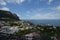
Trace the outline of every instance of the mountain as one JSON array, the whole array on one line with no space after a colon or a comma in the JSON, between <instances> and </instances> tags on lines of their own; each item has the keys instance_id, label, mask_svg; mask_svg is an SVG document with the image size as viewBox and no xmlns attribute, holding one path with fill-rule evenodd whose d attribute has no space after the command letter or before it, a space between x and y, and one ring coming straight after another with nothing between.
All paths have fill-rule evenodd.
<instances>
[{"instance_id":1,"label":"mountain","mask_svg":"<svg viewBox=\"0 0 60 40\"><path fill-rule=\"evenodd\" d=\"M19 20L19 17L15 14L9 11L1 10L0 11L0 20L8 20L6 21L11 20Z\"/></svg>"}]
</instances>

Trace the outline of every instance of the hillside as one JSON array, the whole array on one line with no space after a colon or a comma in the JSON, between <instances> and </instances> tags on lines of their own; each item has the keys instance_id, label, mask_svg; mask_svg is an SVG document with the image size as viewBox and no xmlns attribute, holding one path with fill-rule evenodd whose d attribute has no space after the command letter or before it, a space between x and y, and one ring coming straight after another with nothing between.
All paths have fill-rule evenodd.
<instances>
[{"instance_id":1,"label":"hillside","mask_svg":"<svg viewBox=\"0 0 60 40\"><path fill-rule=\"evenodd\" d=\"M15 20L19 20L19 18L16 14L9 12L11 11L0 10L0 20L6 20L4 21L14 20L17 21Z\"/></svg>"}]
</instances>

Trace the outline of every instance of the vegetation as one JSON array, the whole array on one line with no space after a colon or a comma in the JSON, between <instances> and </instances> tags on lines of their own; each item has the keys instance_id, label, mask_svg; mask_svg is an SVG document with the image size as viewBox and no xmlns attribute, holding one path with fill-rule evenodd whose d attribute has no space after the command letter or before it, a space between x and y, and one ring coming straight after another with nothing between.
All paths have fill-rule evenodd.
<instances>
[{"instance_id":1,"label":"vegetation","mask_svg":"<svg viewBox=\"0 0 60 40\"><path fill-rule=\"evenodd\" d=\"M23 35L34 32L38 32L40 35L43 34L48 36L49 38L53 36L54 37L56 37L59 33L60 35L60 27L59 26L55 26L51 25L52 26L48 25L42 25L38 24L40 25L35 25L29 22L23 21L16 21L8 23L11 25L9 26L19 26L19 28L23 28L25 30L18 30L20 31L16 32L16 35ZM30 29L26 29L26 27L33 27ZM29 24L31 25L28 25Z\"/></svg>"},{"instance_id":2,"label":"vegetation","mask_svg":"<svg viewBox=\"0 0 60 40\"><path fill-rule=\"evenodd\" d=\"M60 27L49 26L49 25L41 26L41 25L34 25L32 26L32 29L25 29L25 30L21 30L19 32L16 33L17 35L24 35L32 32L37 32L41 34L47 35L48 37L51 37L54 36L55 37L57 36L57 34L60 34ZM29 25L25 25L25 23L23 23L23 25L19 25L22 26L23 28ZM31 25L30 25L31 26ZM23 26L24 26L24 27Z\"/></svg>"},{"instance_id":3,"label":"vegetation","mask_svg":"<svg viewBox=\"0 0 60 40\"><path fill-rule=\"evenodd\" d=\"M23 35L34 32L30 29L26 29L28 30L20 30L20 31L15 34L17 35Z\"/></svg>"}]
</instances>

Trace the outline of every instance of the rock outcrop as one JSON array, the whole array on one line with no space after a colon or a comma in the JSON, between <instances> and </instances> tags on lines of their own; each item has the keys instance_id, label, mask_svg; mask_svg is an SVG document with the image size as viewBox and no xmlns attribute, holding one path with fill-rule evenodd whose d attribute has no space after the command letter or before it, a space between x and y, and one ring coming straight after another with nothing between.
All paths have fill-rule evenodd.
<instances>
[{"instance_id":1,"label":"rock outcrop","mask_svg":"<svg viewBox=\"0 0 60 40\"><path fill-rule=\"evenodd\" d=\"M5 21L16 20L14 21L19 20L19 18L16 14L9 12L11 11L0 10L0 20L7 20Z\"/></svg>"}]
</instances>

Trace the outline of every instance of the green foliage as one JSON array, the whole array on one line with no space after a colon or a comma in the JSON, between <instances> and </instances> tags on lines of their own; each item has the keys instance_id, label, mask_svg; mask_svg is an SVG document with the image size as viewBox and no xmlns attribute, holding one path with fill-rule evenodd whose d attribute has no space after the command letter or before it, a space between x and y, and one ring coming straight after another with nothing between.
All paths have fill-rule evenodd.
<instances>
[{"instance_id":1,"label":"green foliage","mask_svg":"<svg viewBox=\"0 0 60 40\"><path fill-rule=\"evenodd\" d=\"M19 35L23 35L33 32L37 32L41 34L47 35L48 37L55 36L58 34L60 34L60 27L56 27L54 28L53 26L47 25L41 26L43 25L32 25L34 24L28 26L27 22L20 22L22 21L15 23L17 22L10 22L11 27L12 26L16 25L21 27L18 28L25 28L23 29L25 30L21 30L15 34ZM28 27L30 26L34 27L31 29L24 29L27 27L27 25Z\"/></svg>"},{"instance_id":2,"label":"green foliage","mask_svg":"<svg viewBox=\"0 0 60 40\"><path fill-rule=\"evenodd\" d=\"M18 32L16 32L16 35L24 35L32 32L32 30L30 29L26 30L22 30L21 32L21 30Z\"/></svg>"}]
</instances>

